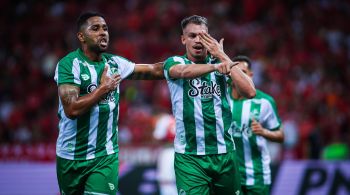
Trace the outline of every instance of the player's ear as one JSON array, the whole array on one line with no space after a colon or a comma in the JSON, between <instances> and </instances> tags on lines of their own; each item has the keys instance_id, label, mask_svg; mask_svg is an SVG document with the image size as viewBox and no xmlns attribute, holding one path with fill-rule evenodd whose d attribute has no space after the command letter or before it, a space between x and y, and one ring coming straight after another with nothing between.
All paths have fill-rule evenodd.
<instances>
[{"instance_id":1,"label":"player's ear","mask_svg":"<svg viewBox=\"0 0 350 195\"><path fill-rule=\"evenodd\" d=\"M84 37L83 33L79 31L77 34L78 39L80 42L84 42Z\"/></svg>"},{"instance_id":2,"label":"player's ear","mask_svg":"<svg viewBox=\"0 0 350 195\"><path fill-rule=\"evenodd\" d=\"M185 39L184 35L181 35L181 41L184 46L185 44Z\"/></svg>"}]
</instances>

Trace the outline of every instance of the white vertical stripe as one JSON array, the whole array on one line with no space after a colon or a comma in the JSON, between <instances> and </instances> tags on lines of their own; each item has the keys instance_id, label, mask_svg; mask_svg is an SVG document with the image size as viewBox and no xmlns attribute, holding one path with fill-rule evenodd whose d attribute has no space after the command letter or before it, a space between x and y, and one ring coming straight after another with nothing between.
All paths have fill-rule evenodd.
<instances>
[{"instance_id":1,"label":"white vertical stripe","mask_svg":"<svg viewBox=\"0 0 350 195\"><path fill-rule=\"evenodd\" d=\"M230 91L228 89L227 85L225 86L226 92L225 90L226 98L230 107L230 109L233 118L233 114L235 113L232 112L234 107L234 102L232 98L231 97ZM236 150L236 147L235 142L233 137L234 131L232 125L233 127L233 121L232 119L230 126L230 130L229 130L231 137L231 138L233 145L234 150ZM225 78L226 82L228 81L227 75ZM231 86L230 84L229 86Z\"/></svg>"},{"instance_id":2,"label":"white vertical stripe","mask_svg":"<svg viewBox=\"0 0 350 195\"><path fill-rule=\"evenodd\" d=\"M168 81L169 90L171 94L171 98L173 114L175 116L176 122L176 135L174 140L175 152L180 153L185 153L186 141L186 137L184 124L183 117L183 81L181 78L180 80Z\"/></svg>"},{"instance_id":3,"label":"white vertical stripe","mask_svg":"<svg viewBox=\"0 0 350 195\"><path fill-rule=\"evenodd\" d=\"M56 145L56 153L59 157L72 160L74 159L74 154L76 141L77 125L77 120L72 120L66 117L63 108L60 98L59 99L59 109L58 111L61 117L61 119L59 122L59 134Z\"/></svg>"},{"instance_id":4,"label":"white vertical stripe","mask_svg":"<svg viewBox=\"0 0 350 195\"><path fill-rule=\"evenodd\" d=\"M97 139L97 135L99 119L99 107L100 106L96 105L95 106L91 108L90 121L89 132L88 139L87 158L88 159L93 159L95 156L96 145ZM91 78L91 84L96 84L97 86L97 73L94 66L90 65L87 66L90 72Z\"/></svg>"},{"instance_id":5,"label":"white vertical stripe","mask_svg":"<svg viewBox=\"0 0 350 195\"><path fill-rule=\"evenodd\" d=\"M176 132L174 142L174 146L175 152L180 153L185 153L186 143L186 136L184 123L183 114L183 92L183 84L184 80L182 79L171 80L168 74L168 71L164 71L167 78L167 81L171 97L173 115L175 116L176 124ZM176 56L172 59L181 64L185 64L185 63L184 59Z\"/></svg>"},{"instance_id":6,"label":"white vertical stripe","mask_svg":"<svg viewBox=\"0 0 350 195\"><path fill-rule=\"evenodd\" d=\"M195 121L196 137L197 151L197 155L205 155L205 140L204 123L202 109L201 96L199 95L195 97L194 96L193 102L194 100L194 117ZM193 82L193 85L195 85L197 89L200 87L202 82L201 79L197 78L195 82Z\"/></svg>"},{"instance_id":7,"label":"white vertical stripe","mask_svg":"<svg viewBox=\"0 0 350 195\"><path fill-rule=\"evenodd\" d=\"M267 146L266 139L260 136L258 136L256 137L258 148L261 148L261 155L263 172L264 184L266 185L271 184L271 177L270 162L270 157L269 152Z\"/></svg>"},{"instance_id":8,"label":"white vertical stripe","mask_svg":"<svg viewBox=\"0 0 350 195\"><path fill-rule=\"evenodd\" d=\"M246 176L247 180L246 181L246 185L254 185L254 173L252 157L251 152L250 144L248 134L247 136L246 132L242 132L242 136L244 152L244 156L246 172ZM249 124L250 112L251 102L249 99L248 101L244 101L242 108L243 113L242 111L241 125L247 127Z\"/></svg>"},{"instance_id":9,"label":"white vertical stripe","mask_svg":"<svg viewBox=\"0 0 350 195\"><path fill-rule=\"evenodd\" d=\"M261 121L263 122L263 126L266 128L270 129L274 129L278 127L280 124L279 119L278 121L278 116L274 109L273 108L272 104L267 100L265 99L263 99L261 100L262 104L262 115L263 117Z\"/></svg>"},{"instance_id":10,"label":"white vertical stripe","mask_svg":"<svg viewBox=\"0 0 350 195\"><path fill-rule=\"evenodd\" d=\"M113 114L114 116L113 110L114 110L116 106L115 102L109 102L109 107L110 111L108 120L107 129L106 144L106 148L107 154L112 154L114 153L113 146L112 138L113 132L112 133L113 123Z\"/></svg>"},{"instance_id":11,"label":"white vertical stripe","mask_svg":"<svg viewBox=\"0 0 350 195\"><path fill-rule=\"evenodd\" d=\"M226 153L227 151L226 144L224 138L224 126L222 114L222 104L221 97L213 94L214 100L213 98L215 117L216 115L216 130L217 140L218 154ZM213 73L215 72L211 73L211 80L217 84L218 84L216 80L215 73ZM221 95L227 94L223 91L222 90Z\"/></svg>"},{"instance_id":12,"label":"white vertical stripe","mask_svg":"<svg viewBox=\"0 0 350 195\"><path fill-rule=\"evenodd\" d=\"M78 58L75 58L73 61L72 74L73 72L74 78L74 83L79 85L81 84L80 75L80 67Z\"/></svg>"}]
</instances>

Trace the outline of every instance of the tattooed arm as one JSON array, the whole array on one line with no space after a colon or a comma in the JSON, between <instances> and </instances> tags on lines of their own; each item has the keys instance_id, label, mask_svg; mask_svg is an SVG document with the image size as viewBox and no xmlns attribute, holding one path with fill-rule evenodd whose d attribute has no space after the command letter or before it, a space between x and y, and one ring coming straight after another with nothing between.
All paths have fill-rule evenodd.
<instances>
[{"instance_id":1,"label":"tattooed arm","mask_svg":"<svg viewBox=\"0 0 350 195\"><path fill-rule=\"evenodd\" d=\"M159 63L151 64L137 64L136 63L134 72L128 77L128 79L137 80L157 80L164 79L163 64L163 62L157 62Z\"/></svg>"},{"instance_id":2,"label":"tattooed arm","mask_svg":"<svg viewBox=\"0 0 350 195\"><path fill-rule=\"evenodd\" d=\"M77 86L66 84L59 85L58 90L58 94L61 100L64 110L66 116L71 119L74 119L80 115L84 114L86 112L93 106L107 93L115 89L120 81L120 75L114 75L111 77L106 76L107 68L105 68L101 78L101 82L99 86L95 90L88 94L83 96L79 97L80 90Z\"/></svg>"}]
</instances>

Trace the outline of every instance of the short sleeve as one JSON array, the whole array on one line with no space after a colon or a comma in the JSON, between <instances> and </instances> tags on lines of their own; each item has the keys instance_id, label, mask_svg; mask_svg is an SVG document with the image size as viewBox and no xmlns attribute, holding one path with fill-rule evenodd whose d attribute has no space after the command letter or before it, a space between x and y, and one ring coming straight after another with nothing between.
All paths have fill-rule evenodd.
<instances>
[{"instance_id":1,"label":"short sleeve","mask_svg":"<svg viewBox=\"0 0 350 195\"><path fill-rule=\"evenodd\" d=\"M60 61L58 63L56 67L54 79L56 81L57 85L64 84L72 84L78 86L82 85L81 84L80 75L80 69L79 60L76 58L72 60L67 59L63 59Z\"/></svg>"},{"instance_id":2,"label":"short sleeve","mask_svg":"<svg viewBox=\"0 0 350 195\"><path fill-rule=\"evenodd\" d=\"M134 72L135 68L135 63L132 62L124 58L118 56L114 56L113 59L118 65L118 69L120 76L121 74L121 79L123 79L127 78L130 74Z\"/></svg>"},{"instance_id":3,"label":"short sleeve","mask_svg":"<svg viewBox=\"0 0 350 195\"><path fill-rule=\"evenodd\" d=\"M169 72L170 68L176 65L181 64L186 64L184 59L178 56L174 56L169 58L164 62L164 74L166 79L169 80L174 78L171 78Z\"/></svg>"},{"instance_id":4,"label":"short sleeve","mask_svg":"<svg viewBox=\"0 0 350 195\"><path fill-rule=\"evenodd\" d=\"M262 104L261 117L262 115L261 122L263 127L268 129L271 130L277 130L280 128L281 124L281 120L278 114L277 109L275 102L272 97L269 100L265 99L263 99Z\"/></svg>"}]
</instances>

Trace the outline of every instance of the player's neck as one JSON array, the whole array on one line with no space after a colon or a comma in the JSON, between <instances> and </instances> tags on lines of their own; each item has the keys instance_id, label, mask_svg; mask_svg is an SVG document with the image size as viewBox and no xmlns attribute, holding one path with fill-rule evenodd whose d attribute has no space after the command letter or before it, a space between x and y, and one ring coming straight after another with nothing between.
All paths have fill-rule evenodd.
<instances>
[{"instance_id":1,"label":"player's neck","mask_svg":"<svg viewBox=\"0 0 350 195\"><path fill-rule=\"evenodd\" d=\"M82 50L85 56L90 60L96 62L98 62L102 60L102 56L101 53L95 52L88 49L86 45L83 45L82 48Z\"/></svg>"}]
</instances>

